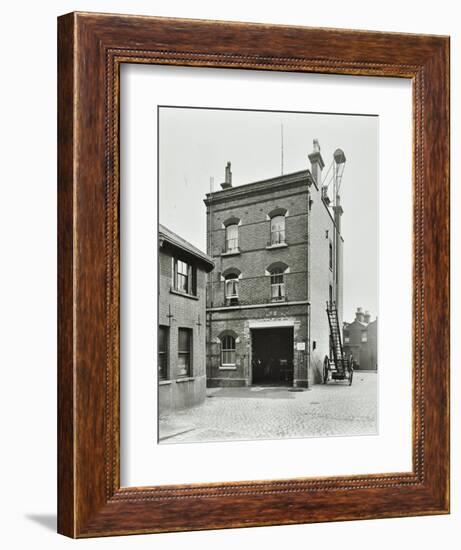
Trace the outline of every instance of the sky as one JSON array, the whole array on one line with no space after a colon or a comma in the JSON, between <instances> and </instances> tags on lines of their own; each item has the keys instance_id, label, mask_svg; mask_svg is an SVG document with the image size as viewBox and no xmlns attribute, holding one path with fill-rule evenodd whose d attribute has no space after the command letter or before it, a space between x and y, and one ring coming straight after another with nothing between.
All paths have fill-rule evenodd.
<instances>
[{"instance_id":1,"label":"sky","mask_svg":"<svg viewBox=\"0 0 461 550\"><path fill-rule=\"evenodd\" d=\"M346 159L340 194L344 213L342 217L342 233L344 240L344 321L353 321L357 306L369 310L373 319L378 313L378 117L344 114L269 112L186 108L180 107L159 107L159 221L202 250L206 251L206 210L203 200L210 189L210 179L214 177L214 190L219 190L224 178L225 165L229 160L232 164L233 187L281 175L282 130L283 126L283 170L285 174L310 168L308 154L312 152L314 139L318 139L325 164L324 178L337 148L343 149Z\"/></svg>"}]
</instances>

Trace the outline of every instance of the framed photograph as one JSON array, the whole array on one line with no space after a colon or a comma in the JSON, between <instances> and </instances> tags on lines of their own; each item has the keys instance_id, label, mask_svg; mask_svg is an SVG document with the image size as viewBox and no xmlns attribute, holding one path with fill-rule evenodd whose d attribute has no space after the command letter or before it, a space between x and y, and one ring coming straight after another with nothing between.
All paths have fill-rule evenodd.
<instances>
[{"instance_id":1,"label":"framed photograph","mask_svg":"<svg viewBox=\"0 0 461 550\"><path fill-rule=\"evenodd\" d=\"M449 513L449 37L83 13L71 13L58 19L58 231L59 235L58 424L58 531L70 538L438 514Z\"/></svg>"}]
</instances>

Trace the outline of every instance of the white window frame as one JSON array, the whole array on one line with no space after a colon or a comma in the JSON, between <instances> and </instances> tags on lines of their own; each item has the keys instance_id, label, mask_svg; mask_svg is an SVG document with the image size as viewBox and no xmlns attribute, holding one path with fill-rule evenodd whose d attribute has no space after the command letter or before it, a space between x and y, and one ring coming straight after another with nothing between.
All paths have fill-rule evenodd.
<instances>
[{"instance_id":1,"label":"white window frame","mask_svg":"<svg viewBox=\"0 0 461 550\"><path fill-rule=\"evenodd\" d=\"M226 232L225 237L226 240L225 245L225 252L230 253L239 251L239 231L238 227L239 227L237 223L233 224L229 224L226 228ZM229 234L230 230L231 231L235 232L235 236L230 239ZM229 243L235 240L235 246L229 247Z\"/></svg>"},{"instance_id":2,"label":"white window frame","mask_svg":"<svg viewBox=\"0 0 461 550\"><path fill-rule=\"evenodd\" d=\"M270 243L272 246L277 245L286 244L286 220L284 215L278 214L271 217L270 222ZM284 221L280 225L284 226L281 230L276 224L276 220ZM278 238L274 241L274 234L278 234ZM280 235L282 235L284 239L280 239Z\"/></svg>"},{"instance_id":3,"label":"white window frame","mask_svg":"<svg viewBox=\"0 0 461 550\"><path fill-rule=\"evenodd\" d=\"M224 367L234 367L236 364L236 338L231 335L226 335L221 338L221 366ZM230 363L228 363L224 362L224 353L232 353L234 361ZM224 343L227 339L232 339L233 341L233 348L224 348Z\"/></svg>"},{"instance_id":4,"label":"white window frame","mask_svg":"<svg viewBox=\"0 0 461 550\"><path fill-rule=\"evenodd\" d=\"M226 299L233 299L238 298L238 279L237 275L233 275L226 279L225 280L225 295ZM235 293L231 294L229 294L229 289L228 291L230 285L234 285Z\"/></svg>"},{"instance_id":5,"label":"white window frame","mask_svg":"<svg viewBox=\"0 0 461 550\"><path fill-rule=\"evenodd\" d=\"M285 277L285 271L277 269L270 273L271 289L271 300L276 301L281 301L285 300L286 296ZM273 277L281 277L282 282L273 283ZM278 295L278 291L273 292L275 289L282 290L281 296Z\"/></svg>"}]
</instances>

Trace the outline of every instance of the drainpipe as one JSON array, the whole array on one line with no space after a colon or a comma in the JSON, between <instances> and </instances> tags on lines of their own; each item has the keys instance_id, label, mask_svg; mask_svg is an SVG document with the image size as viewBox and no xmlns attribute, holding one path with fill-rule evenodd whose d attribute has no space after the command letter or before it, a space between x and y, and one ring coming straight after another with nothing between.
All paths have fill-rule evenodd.
<instances>
[{"instance_id":1,"label":"drainpipe","mask_svg":"<svg viewBox=\"0 0 461 550\"><path fill-rule=\"evenodd\" d=\"M307 211L307 284L307 307L308 323L306 344L307 350L306 356L307 364L307 386L309 389L309 378L311 363L311 291L310 285L311 249L311 226L310 222L311 212L311 204L312 202L310 189L313 182L314 182L318 190L324 193L322 186L322 172L325 166L321 153L321 149L318 140L314 138L312 152L308 156L311 166L311 171L312 177L308 178Z\"/></svg>"}]
</instances>

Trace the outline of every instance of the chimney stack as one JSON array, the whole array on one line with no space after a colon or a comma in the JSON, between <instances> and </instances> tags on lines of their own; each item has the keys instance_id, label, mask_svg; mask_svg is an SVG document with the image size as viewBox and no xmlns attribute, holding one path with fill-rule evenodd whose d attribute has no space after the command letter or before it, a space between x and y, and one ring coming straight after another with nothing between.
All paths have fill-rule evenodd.
<instances>
[{"instance_id":1,"label":"chimney stack","mask_svg":"<svg viewBox=\"0 0 461 550\"><path fill-rule=\"evenodd\" d=\"M341 205L340 197L339 192L341 185L342 177L344 170L346 159L344 152L340 149L336 149L333 156L334 158L334 172L333 176L334 180L334 207L333 205L335 223L338 233L341 234L341 217L343 213L343 209Z\"/></svg>"},{"instance_id":2,"label":"chimney stack","mask_svg":"<svg viewBox=\"0 0 461 550\"><path fill-rule=\"evenodd\" d=\"M370 322L370 320L371 316L369 311L367 310L366 309L364 316L364 322L367 324L371 323Z\"/></svg>"},{"instance_id":3,"label":"chimney stack","mask_svg":"<svg viewBox=\"0 0 461 550\"><path fill-rule=\"evenodd\" d=\"M231 163L232 162L228 161L225 170L225 180L221 185L221 186L223 190L227 189L232 188L232 180Z\"/></svg>"},{"instance_id":4,"label":"chimney stack","mask_svg":"<svg viewBox=\"0 0 461 550\"><path fill-rule=\"evenodd\" d=\"M357 308L356 317L356 321L362 322L363 324L364 320L364 315L362 306Z\"/></svg>"},{"instance_id":5,"label":"chimney stack","mask_svg":"<svg viewBox=\"0 0 461 550\"><path fill-rule=\"evenodd\" d=\"M320 146L318 140L314 138L313 143L313 152L308 155L309 160L311 164L311 172L314 179L318 187L321 185L321 181L322 171L325 165L320 151Z\"/></svg>"}]
</instances>

